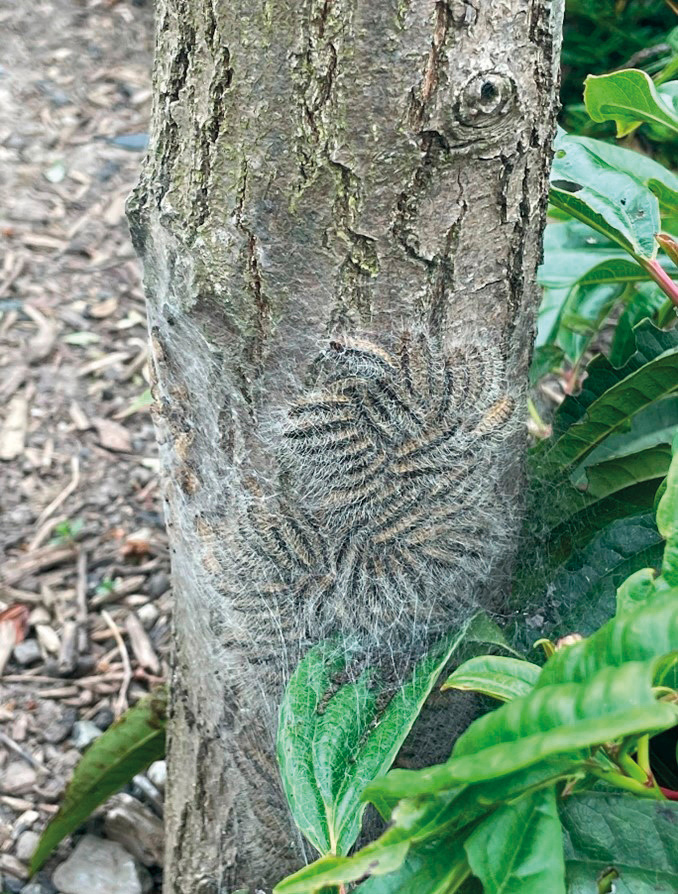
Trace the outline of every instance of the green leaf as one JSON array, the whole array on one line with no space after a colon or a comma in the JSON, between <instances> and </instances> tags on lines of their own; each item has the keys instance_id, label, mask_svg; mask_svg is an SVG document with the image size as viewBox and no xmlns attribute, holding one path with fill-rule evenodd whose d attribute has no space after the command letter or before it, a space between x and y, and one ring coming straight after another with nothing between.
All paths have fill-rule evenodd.
<instances>
[{"instance_id":1,"label":"green leaf","mask_svg":"<svg viewBox=\"0 0 678 894\"><path fill-rule=\"evenodd\" d=\"M362 894L448 894L455 889L461 880L466 879L470 871L464 850L457 838L428 841L410 848L407 858L399 869L386 875L373 876L359 886L357 890Z\"/></svg>"},{"instance_id":2,"label":"green leaf","mask_svg":"<svg viewBox=\"0 0 678 894\"><path fill-rule=\"evenodd\" d=\"M591 634L614 614L617 589L629 575L642 568L660 564L663 551L663 541L656 528L653 512L649 511L637 516L618 519L602 530L585 546L574 551L563 565L547 576L549 599L546 593L546 584L542 583L543 602L548 606L548 613L553 618L548 630L550 636L555 638L571 633ZM567 553L567 544L559 551ZM622 505L618 511L629 511Z\"/></svg>"},{"instance_id":3,"label":"green leaf","mask_svg":"<svg viewBox=\"0 0 678 894\"><path fill-rule=\"evenodd\" d=\"M608 437L594 450L589 453L586 459L586 466L596 464L618 458L627 457L660 445L671 445L674 437L678 430L678 397L670 395L640 411L633 416L628 427Z\"/></svg>"},{"instance_id":4,"label":"green leaf","mask_svg":"<svg viewBox=\"0 0 678 894\"><path fill-rule=\"evenodd\" d=\"M473 830L464 845L470 866L475 876L481 880L485 894L565 894L565 869L561 825L557 810L555 788L551 786L523 797L494 811Z\"/></svg>"},{"instance_id":5,"label":"green leaf","mask_svg":"<svg viewBox=\"0 0 678 894\"><path fill-rule=\"evenodd\" d=\"M589 375L579 396L566 400L560 408L554 429L566 429L540 452L546 454L546 462L552 466L566 467L581 461L605 438L621 429L635 413L678 389L678 351L675 334L647 330L649 325L644 323L636 329L637 351L622 369L616 369L603 357L596 358L589 366ZM658 346L669 343L668 350L647 356L647 352L654 352Z\"/></svg>"},{"instance_id":6,"label":"green leaf","mask_svg":"<svg viewBox=\"0 0 678 894\"><path fill-rule=\"evenodd\" d=\"M541 671L540 667L527 661L499 656L485 655L469 659L452 673L442 686L442 690L453 689L476 692L505 701L525 695L532 689Z\"/></svg>"},{"instance_id":7,"label":"green leaf","mask_svg":"<svg viewBox=\"0 0 678 894\"><path fill-rule=\"evenodd\" d=\"M354 681L337 686L333 681L340 674L345 674L354 658L359 657L349 644L322 643L307 654L290 680L281 705L277 748L284 789L295 823L320 854L346 854L359 833L365 807L362 797L365 785L388 770L439 676L452 655L466 637L466 626L428 655L416 666L410 678L392 697L383 711L377 707L382 688L377 670L369 667Z\"/></svg>"},{"instance_id":8,"label":"green leaf","mask_svg":"<svg viewBox=\"0 0 678 894\"><path fill-rule=\"evenodd\" d=\"M617 793L589 792L561 801L560 816L563 828L568 894L597 894L597 878L611 866L617 873L614 883L614 894L674 894L678 889L678 804L665 801L654 801Z\"/></svg>"},{"instance_id":9,"label":"green leaf","mask_svg":"<svg viewBox=\"0 0 678 894\"><path fill-rule=\"evenodd\" d=\"M407 840L391 844L380 844L381 838L373 846L369 846L351 857L327 855L286 878L275 886L273 894L312 894L328 887L358 881L369 874L380 875L394 871L401 866L407 855L410 846Z\"/></svg>"},{"instance_id":10,"label":"green leaf","mask_svg":"<svg viewBox=\"0 0 678 894\"><path fill-rule=\"evenodd\" d=\"M662 582L669 586L678 587L678 435L675 435L673 443L673 459L666 479L664 492L657 507L657 523L660 534L664 537L666 543L662 565Z\"/></svg>"},{"instance_id":11,"label":"green leaf","mask_svg":"<svg viewBox=\"0 0 678 894\"><path fill-rule=\"evenodd\" d=\"M626 579L617 591L617 602L616 615L619 616L633 612L640 605L646 603L649 598L655 594L655 581L656 575L654 569L646 568L639 570Z\"/></svg>"},{"instance_id":12,"label":"green leaf","mask_svg":"<svg viewBox=\"0 0 678 894\"><path fill-rule=\"evenodd\" d=\"M386 779L406 796L410 795L417 776L427 792L436 792L462 785L492 781L550 760L568 765L577 760L584 761L592 747L629 736L658 732L673 725L678 718L678 707L655 701L651 688L656 660L642 662L628 662L620 667L605 667L582 683L562 683L542 686L540 681L528 695L518 698L475 720L456 742L451 758L446 764L420 771L392 771ZM378 782L369 787L369 793L378 792L380 786Z\"/></svg>"},{"instance_id":13,"label":"green leaf","mask_svg":"<svg viewBox=\"0 0 678 894\"><path fill-rule=\"evenodd\" d=\"M595 356L587 366L587 375L579 394L570 396L560 405L553 424L555 441L575 423L582 420L590 406L614 386L618 385L624 379L664 353L678 347L678 331L666 331L658 328L648 321L644 321L634 328L635 345L633 353L626 364L620 368L613 366L607 358L602 355ZM543 447L533 449L532 454L537 456L551 447L549 442ZM628 413L629 424L633 414Z\"/></svg>"},{"instance_id":14,"label":"green leaf","mask_svg":"<svg viewBox=\"0 0 678 894\"><path fill-rule=\"evenodd\" d=\"M658 199L643 182L631 174L614 167L592 149L591 144L583 144L560 131L555 142L555 154L551 172L550 200L553 205L591 227L635 257L651 259L657 255L657 245L654 236L661 227Z\"/></svg>"},{"instance_id":15,"label":"green leaf","mask_svg":"<svg viewBox=\"0 0 678 894\"><path fill-rule=\"evenodd\" d=\"M162 689L141 700L89 746L76 767L58 812L50 821L43 833L31 861L30 870L33 874L40 868L62 839L77 829L95 809L154 761L165 756L166 691Z\"/></svg>"},{"instance_id":16,"label":"green leaf","mask_svg":"<svg viewBox=\"0 0 678 894\"><path fill-rule=\"evenodd\" d=\"M538 383L540 379L550 373L562 369L565 359L565 354L561 347L551 344L544 344L536 347L533 353L530 369L530 384L534 385Z\"/></svg>"},{"instance_id":17,"label":"green leaf","mask_svg":"<svg viewBox=\"0 0 678 894\"><path fill-rule=\"evenodd\" d=\"M669 448L662 444L595 464L582 466L571 475L570 482L573 488L563 488L560 502L552 506L544 515L547 523L554 526L602 500L634 486L652 481L655 489L666 474L670 465L671 453Z\"/></svg>"},{"instance_id":18,"label":"green leaf","mask_svg":"<svg viewBox=\"0 0 678 894\"><path fill-rule=\"evenodd\" d=\"M644 731L657 731L670 726L678 719L678 708L654 702L651 688L655 662L629 661L619 667L606 667L576 683L541 684L541 678L532 691L475 720L456 742L450 761L445 765L449 778L461 783L479 782L510 773L550 757L573 752ZM549 680L561 679L552 672ZM576 647L560 651L557 656Z\"/></svg>"},{"instance_id":19,"label":"green leaf","mask_svg":"<svg viewBox=\"0 0 678 894\"><path fill-rule=\"evenodd\" d=\"M622 137L631 132L643 122L668 128L678 133L678 116L673 108L663 97L659 95L651 78L643 70L627 69L600 76L589 75L585 83L584 100L588 113L595 122L613 121L617 124L617 137Z\"/></svg>"},{"instance_id":20,"label":"green leaf","mask_svg":"<svg viewBox=\"0 0 678 894\"><path fill-rule=\"evenodd\" d=\"M614 617L594 634L586 639L564 648L551 657L544 667L536 686L536 690L563 681L583 682L590 679L602 669L655 659L678 650L678 589L661 591L633 611Z\"/></svg>"},{"instance_id":21,"label":"green leaf","mask_svg":"<svg viewBox=\"0 0 678 894\"><path fill-rule=\"evenodd\" d=\"M662 210L668 213L674 213L675 205L678 198L678 175L646 154L605 141L585 137L568 135L568 140L577 142L586 148L603 162L611 167L629 174L646 186L657 196Z\"/></svg>"},{"instance_id":22,"label":"green leaf","mask_svg":"<svg viewBox=\"0 0 678 894\"><path fill-rule=\"evenodd\" d=\"M635 349L635 340L633 329L641 320L654 318L665 302L667 296L654 284L646 283L637 288L620 317L615 328L611 347L609 353L610 362L615 366L619 367L627 362Z\"/></svg>"}]
</instances>

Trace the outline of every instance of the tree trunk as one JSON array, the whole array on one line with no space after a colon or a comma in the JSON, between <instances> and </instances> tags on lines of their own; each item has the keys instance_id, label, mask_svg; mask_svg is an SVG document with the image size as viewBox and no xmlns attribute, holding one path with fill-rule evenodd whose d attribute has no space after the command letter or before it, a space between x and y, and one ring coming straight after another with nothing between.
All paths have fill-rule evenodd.
<instances>
[{"instance_id":1,"label":"tree trunk","mask_svg":"<svg viewBox=\"0 0 678 894\"><path fill-rule=\"evenodd\" d=\"M305 647L330 634L357 636L370 660L390 659L396 678L414 655L479 605L500 602L519 517L524 395L538 297L536 286L556 104L562 0L158 0L154 108L149 155L129 211L133 236L145 268L157 424L164 472L176 602L169 759L167 893L218 894L245 888L268 890L305 858L281 797L274 758L275 717L282 687Z\"/></svg>"}]
</instances>

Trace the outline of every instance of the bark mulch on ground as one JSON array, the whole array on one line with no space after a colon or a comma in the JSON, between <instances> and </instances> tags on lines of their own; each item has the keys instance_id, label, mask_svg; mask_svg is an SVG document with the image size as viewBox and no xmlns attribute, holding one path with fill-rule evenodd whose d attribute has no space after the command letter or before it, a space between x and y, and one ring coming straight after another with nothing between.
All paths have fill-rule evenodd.
<instances>
[{"instance_id":1,"label":"bark mulch on ground","mask_svg":"<svg viewBox=\"0 0 678 894\"><path fill-rule=\"evenodd\" d=\"M157 455L149 412L146 331L140 275L125 222L124 203L138 175L150 110L151 7L110 0L44 0L23 4L0 0L3 51L0 61L0 481L0 874L6 891L20 891L27 883L26 863L38 832L56 811L63 788L87 741L164 677L170 597L169 563L162 521ZM53 890L51 868L63 861L72 845L66 842L32 891ZM131 792L157 814L162 807L153 786ZM147 873L140 884L145 891L150 883Z\"/></svg>"}]
</instances>

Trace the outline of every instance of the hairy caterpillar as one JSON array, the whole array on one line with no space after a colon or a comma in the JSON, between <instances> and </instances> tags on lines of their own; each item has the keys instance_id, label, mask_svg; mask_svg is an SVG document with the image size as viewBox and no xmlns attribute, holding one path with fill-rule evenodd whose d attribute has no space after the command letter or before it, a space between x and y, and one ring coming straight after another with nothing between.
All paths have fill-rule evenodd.
<instances>
[{"instance_id":1,"label":"hairy caterpillar","mask_svg":"<svg viewBox=\"0 0 678 894\"><path fill-rule=\"evenodd\" d=\"M418 653L437 636L468 615L516 529L512 511L500 485L504 468L502 445L517 428L516 400L506 389L504 361L499 350L490 344L468 343L453 335L446 343L415 331L399 334L390 345L364 334L332 338L310 366L308 388L289 408L280 436L280 484L274 505L250 487L250 498L227 537L236 546L227 595L233 614L232 636L239 631L257 644L258 662L273 661L283 645L291 655L334 633L358 637L367 652Z\"/></svg>"}]
</instances>

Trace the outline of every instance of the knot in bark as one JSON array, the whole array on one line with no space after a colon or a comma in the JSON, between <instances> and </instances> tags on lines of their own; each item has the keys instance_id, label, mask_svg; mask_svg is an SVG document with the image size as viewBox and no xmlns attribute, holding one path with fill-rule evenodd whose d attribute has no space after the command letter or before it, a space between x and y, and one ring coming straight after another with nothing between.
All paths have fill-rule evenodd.
<instances>
[{"instance_id":1,"label":"knot in bark","mask_svg":"<svg viewBox=\"0 0 678 894\"><path fill-rule=\"evenodd\" d=\"M454 142L487 144L499 141L514 125L517 109L517 90L515 82L509 75L496 71L485 71L475 75L463 86L453 107L450 128Z\"/></svg>"}]
</instances>

